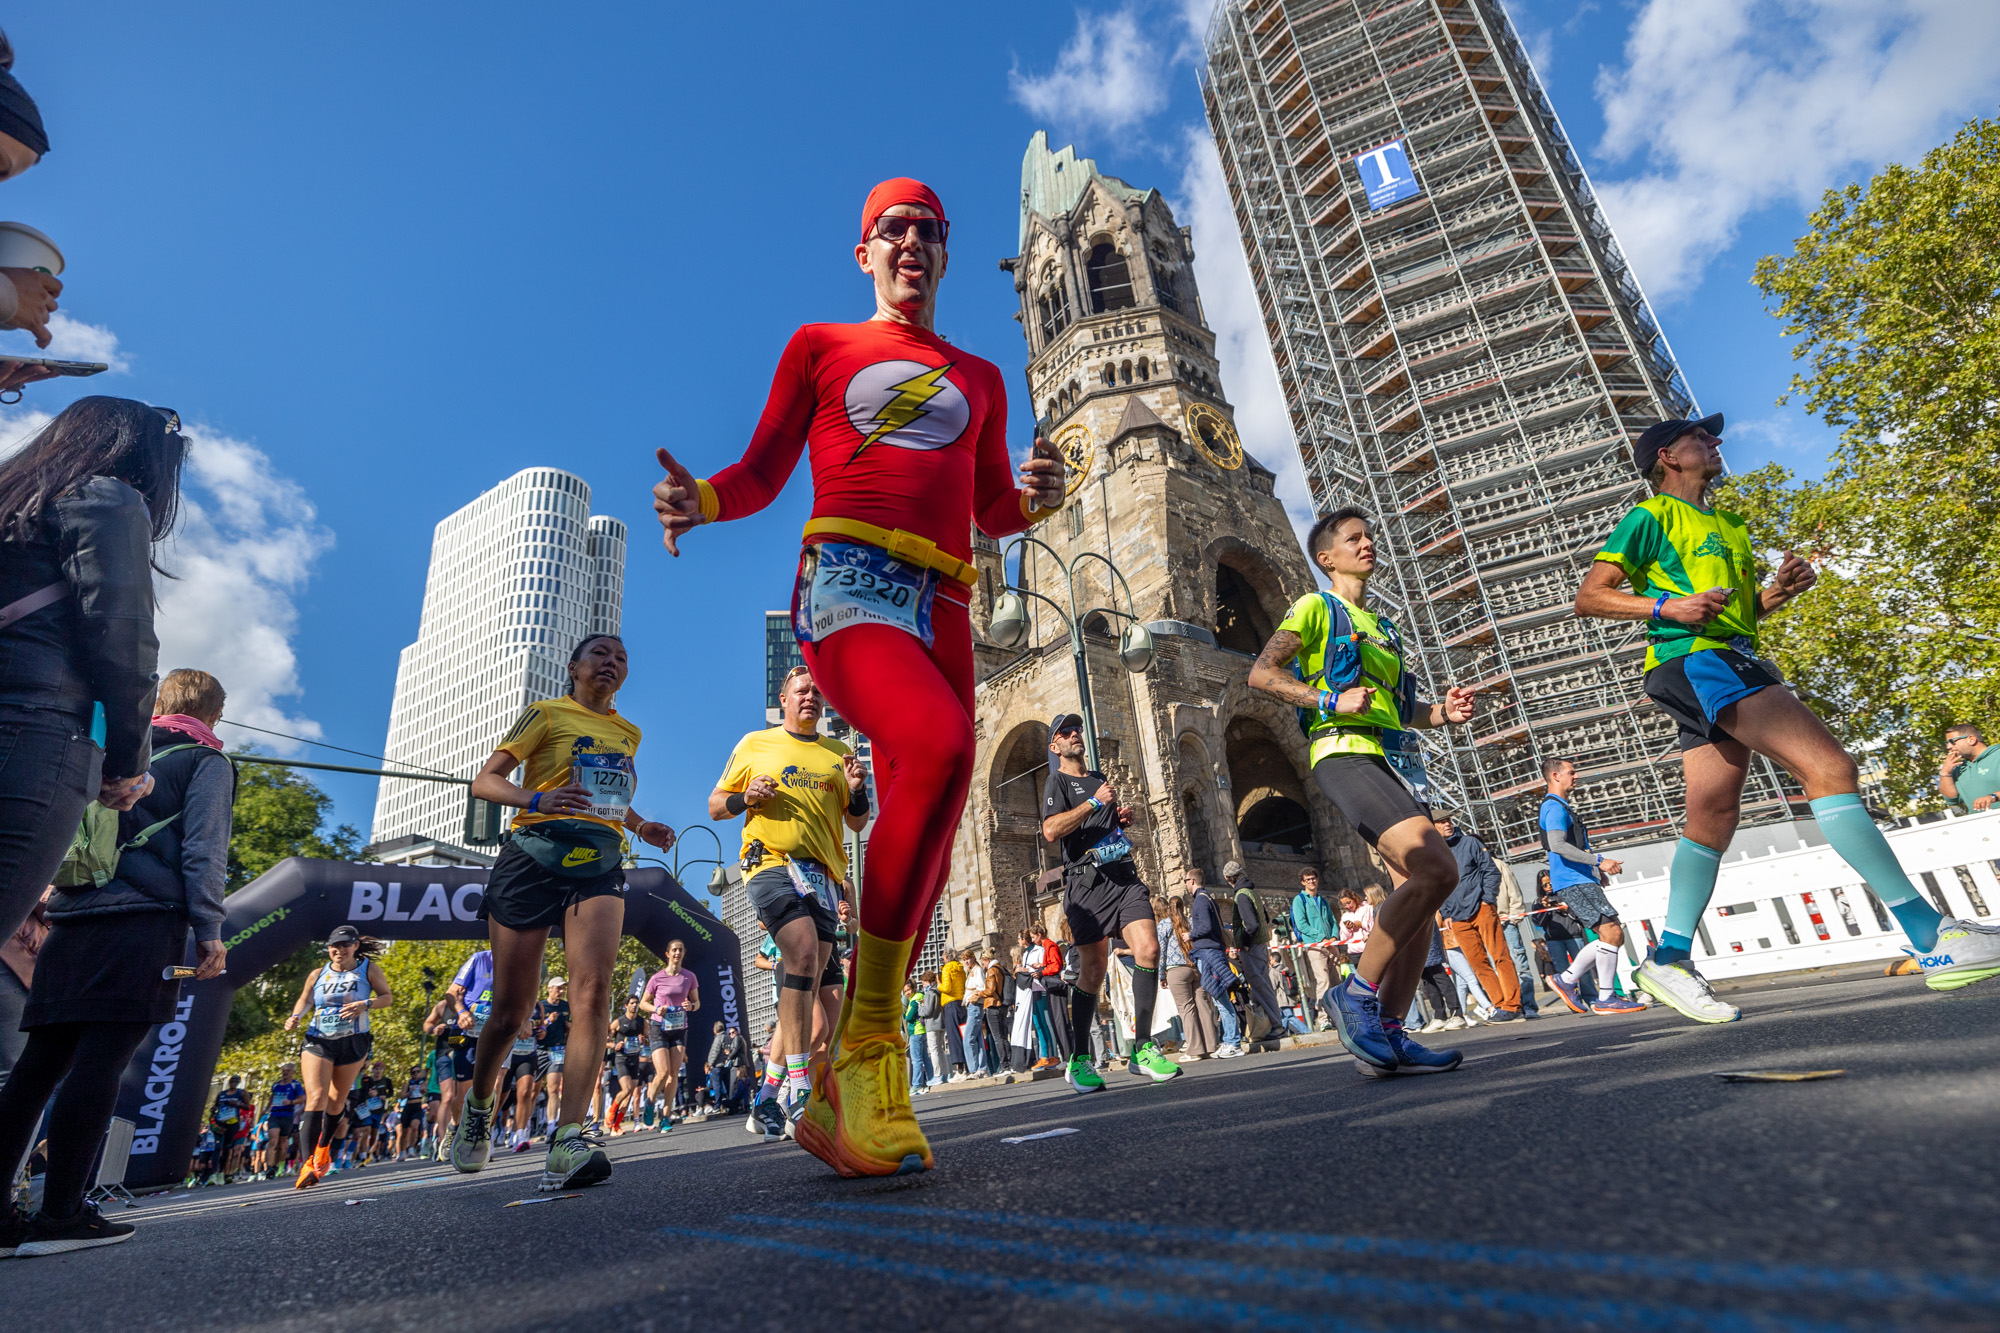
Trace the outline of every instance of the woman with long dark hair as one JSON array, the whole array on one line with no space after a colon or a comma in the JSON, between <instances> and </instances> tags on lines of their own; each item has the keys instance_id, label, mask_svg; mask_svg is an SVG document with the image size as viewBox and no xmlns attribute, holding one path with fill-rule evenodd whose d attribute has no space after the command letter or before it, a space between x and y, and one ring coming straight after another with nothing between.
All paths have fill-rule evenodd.
<instances>
[{"instance_id":1,"label":"woman with long dark hair","mask_svg":"<svg viewBox=\"0 0 2000 1333\"><path fill-rule=\"evenodd\" d=\"M128 810L147 790L158 651L153 624L152 546L168 536L177 515L180 475L187 447L177 413L128 399L94 396L78 399L0 466L0 754L0 937L14 932L52 881L90 799ZM103 748L91 740L93 704L105 708Z\"/></svg>"}]
</instances>

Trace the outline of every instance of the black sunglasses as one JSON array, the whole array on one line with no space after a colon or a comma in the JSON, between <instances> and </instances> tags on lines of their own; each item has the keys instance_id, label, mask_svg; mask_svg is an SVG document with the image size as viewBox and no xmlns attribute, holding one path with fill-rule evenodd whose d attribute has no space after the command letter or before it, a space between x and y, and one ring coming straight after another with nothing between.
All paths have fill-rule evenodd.
<instances>
[{"instance_id":1,"label":"black sunglasses","mask_svg":"<svg viewBox=\"0 0 2000 1333\"><path fill-rule=\"evenodd\" d=\"M928 244L944 244L948 236L949 224L946 220L935 218L916 218L897 216L882 216L875 222L875 236L892 243L900 242L914 225L919 241Z\"/></svg>"}]
</instances>

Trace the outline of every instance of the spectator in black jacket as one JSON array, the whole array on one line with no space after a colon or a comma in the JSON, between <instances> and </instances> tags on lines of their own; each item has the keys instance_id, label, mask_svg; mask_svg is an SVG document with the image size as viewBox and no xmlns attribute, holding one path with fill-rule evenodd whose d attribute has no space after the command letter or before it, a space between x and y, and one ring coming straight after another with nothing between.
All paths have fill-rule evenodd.
<instances>
[{"instance_id":1,"label":"spectator in black jacket","mask_svg":"<svg viewBox=\"0 0 2000 1333\"><path fill-rule=\"evenodd\" d=\"M1190 897L1190 928L1188 954L1200 975L1202 987L1213 1000L1221 1030L1222 1043L1213 1054L1215 1058L1231 1058L1244 1054L1237 1014L1231 993L1235 976L1227 960L1227 945L1221 916L1198 867L1185 870L1185 881Z\"/></svg>"},{"instance_id":2,"label":"spectator in black jacket","mask_svg":"<svg viewBox=\"0 0 2000 1333\"><path fill-rule=\"evenodd\" d=\"M1254 1004L1263 1011L1270 1024L1270 1038L1273 1042L1286 1031L1282 1010L1271 980L1270 944L1272 929L1250 878L1240 863L1230 860L1223 867L1223 877L1233 891L1236 914L1236 945L1242 971L1249 986Z\"/></svg>"},{"instance_id":3,"label":"spectator in black jacket","mask_svg":"<svg viewBox=\"0 0 2000 1333\"><path fill-rule=\"evenodd\" d=\"M172 1020L181 987L167 970L183 962L192 925L198 959L196 981L221 974L227 957L221 934L234 787L233 767L212 735L225 701L220 683L203 671L171 672L158 691L162 710L150 735L156 783L119 819L117 867L106 882L59 889L46 905L51 931L41 947L22 1023L30 1038L0 1097L0 1162L19 1162L57 1084L49 1134L49 1166L41 1212L25 1222L0 1202L0 1245L26 1257L114 1243L129 1238L131 1225L105 1219L84 1199L90 1166L109 1123L124 1067L151 1026Z\"/></svg>"},{"instance_id":4,"label":"spectator in black jacket","mask_svg":"<svg viewBox=\"0 0 2000 1333\"><path fill-rule=\"evenodd\" d=\"M1458 830L1450 813L1436 814L1433 824L1455 858L1460 874L1459 884L1439 910L1449 936L1445 945L1461 950L1484 992L1496 1006L1490 1021L1507 1021L1522 1018L1520 982L1495 907L1500 880L1498 868L1480 839L1468 832Z\"/></svg>"},{"instance_id":5,"label":"spectator in black jacket","mask_svg":"<svg viewBox=\"0 0 2000 1333\"><path fill-rule=\"evenodd\" d=\"M0 746L10 758L0 769L0 937L13 933L52 880L90 799L127 811L146 791L158 648L153 625L152 545L166 537L175 519L181 468L187 445L175 413L130 400L93 396L74 402L0 468ZM90 739L95 703L106 711L102 749Z\"/></svg>"}]
</instances>

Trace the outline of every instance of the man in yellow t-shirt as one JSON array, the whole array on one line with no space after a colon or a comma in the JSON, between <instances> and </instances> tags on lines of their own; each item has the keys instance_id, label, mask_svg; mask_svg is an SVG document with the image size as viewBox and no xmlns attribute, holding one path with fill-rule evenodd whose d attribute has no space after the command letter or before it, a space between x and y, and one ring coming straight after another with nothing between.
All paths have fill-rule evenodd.
<instances>
[{"instance_id":1,"label":"man in yellow t-shirt","mask_svg":"<svg viewBox=\"0 0 2000 1333\"><path fill-rule=\"evenodd\" d=\"M1306 712L1314 777L1322 794L1387 862L1396 887L1383 904L1352 978L1330 991L1338 1034L1364 1073L1377 1077L1450 1071L1462 1063L1459 1051L1429 1051L1406 1036L1402 1026L1428 954L1438 909L1460 882L1457 864L1420 797L1422 770L1408 730L1468 722L1473 714L1473 692L1453 686L1440 704L1421 702L1405 680L1406 646L1390 618L1367 603L1367 584L1377 568L1376 547L1364 512L1342 507L1320 518L1309 533L1307 551L1330 584L1329 593L1312 592L1295 603L1252 667L1247 684Z\"/></svg>"},{"instance_id":2,"label":"man in yellow t-shirt","mask_svg":"<svg viewBox=\"0 0 2000 1333\"><path fill-rule=\"evenodd\" d=\"M954 1069L947 1074L948 1082L964 1077L966 1072L966 1058L961 1030L966 1022L965 996L966 974L964 966L956 957L948 955L939 970L940 1018L944 1027L949 1060Z\"/></svg>"},{"instance_id":3,"label":"man in yellow t-shirt","mask_svg":"<svg viewBox=\"0 0 2000 1333\"><path fill-rule=\"evenodd\" d=\"M815 995L822 987L840 987L843 980L834 952L842 880L848 871L842 828L864 829L869 811L865 769L844 744L816 732L824 705L806 667L795 667L780 690L781 725L749 733L737 744L708 803L711 819L746 816L741 850L746 892L779 951L784 970L778 1005L778 1032L751 1115L767 1139L783 1138L789 1112L802 1109L810 1089L808 1074ZM788 1107L778 1102L778 1082L782 1075Z\"/></svg>"}]
</instances>

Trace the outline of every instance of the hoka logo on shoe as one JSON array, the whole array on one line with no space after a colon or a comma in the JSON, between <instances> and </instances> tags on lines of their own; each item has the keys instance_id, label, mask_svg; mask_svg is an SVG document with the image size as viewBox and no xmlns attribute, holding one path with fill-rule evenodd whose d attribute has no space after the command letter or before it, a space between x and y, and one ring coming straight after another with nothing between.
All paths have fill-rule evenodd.
<instances>
[{"instance_id":1,"label":"hoka logo on shoe","mask_svg":"<svg viewBox=\"0 0 2000 1333\"><path fill-rule=\"evenodd\" d=\"M1926 968L1944 967L1952 965L1954 960L1952 954L1933 954L1919 957L1920 966Z\"/></svg>"}]
</instances>

